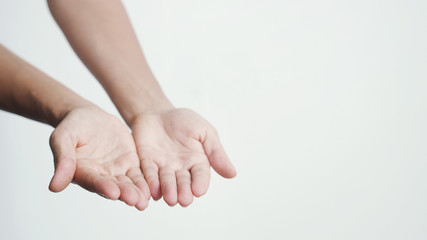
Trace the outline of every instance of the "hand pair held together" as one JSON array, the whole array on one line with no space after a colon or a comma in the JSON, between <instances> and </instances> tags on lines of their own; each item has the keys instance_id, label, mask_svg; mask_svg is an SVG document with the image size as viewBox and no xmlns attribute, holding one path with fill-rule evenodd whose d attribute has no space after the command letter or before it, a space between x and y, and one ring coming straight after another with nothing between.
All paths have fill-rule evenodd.
<instances>
[{"instance_id":1,"label":"hand pair held together","mask_svg":"<svg viewBox=\"0 0 427 240\"><path fill-rule=\"evenodd\" d=\"M171 109L163 112L142 114L136 117L131 124L132 133L119 119L94 106L89 106L70 111L52 133L50 143L53 152L55 164L55 173L49 187L51 191L60 192L73 182L88 190L99 194L113 200L119 199L129 205L141 210L146 208L151 197L156 200L162 197L167 204L172 206L178 203L183 206L187 206L193 202L193 196L199 197L205 194L208 188L210 179L210 166L222 176L228 178L234 177L236 172L220 143L218 135L215 130L207 121L191 110L185 109Z\"/></svg>"},{"instance_id":2,"label":"hand pair held together","mask_svg":"<svg viewBox=\"0 0 427 240\"><path fill-rule=\"evenodd\" d=\"M159 199L163 196L167 204L187 206L193 201L193 196L197 197L206 193L209 183L211 166L221 175L228 178L234 177L236 173L221 145L215 129L205 120L191 110L174 108L166 97L148 65L121 0L101 0L97 1L75 0L47 0L49 9L75 52L104 88L108 94L132 132L117 118L105 112L62 85L23 61L0 45L0 108L52 125L55 129L51 137L51 146L54 156L56 170L49 188L54 192L63 191L72 181L90 191L95 192L110 199L118 199L141 210L146 207L150 198Z\"/></svg>"}]
</instances>

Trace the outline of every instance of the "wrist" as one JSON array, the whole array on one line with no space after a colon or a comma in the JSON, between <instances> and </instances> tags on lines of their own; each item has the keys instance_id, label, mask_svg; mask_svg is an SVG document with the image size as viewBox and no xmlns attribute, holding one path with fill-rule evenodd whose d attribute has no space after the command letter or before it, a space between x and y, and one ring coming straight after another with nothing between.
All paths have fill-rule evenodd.
<instances>
[{"instance_id":1,"label":"wrist","mask_svg":"<svg viewBox=\"0 0 427 240\"><path fill-rule=\"evenodd\" d=\"M47 123L52 126L55 127L71 112L78 109L87 108L98 108L97 106L87 100L79 98L75 99L65 99L60 102L56 102L54 107L47 109L45 109L45 113Z\"/></svg>"},{"instance_id":2,"label":"wrist","mask_svg":"<svg viewBox=\"0 0 427 240\"><path fill-rule=\"evenodd\" d=\"M165 97L161 97L147 96L147 95L143 98L137 99L124 110L120 111L122 116L127 124L127 125L131 127L135 119L139 116L145 114L154 114L166 112L171 110L175 108L171 102Z\"/></svg>"}]
</instances>

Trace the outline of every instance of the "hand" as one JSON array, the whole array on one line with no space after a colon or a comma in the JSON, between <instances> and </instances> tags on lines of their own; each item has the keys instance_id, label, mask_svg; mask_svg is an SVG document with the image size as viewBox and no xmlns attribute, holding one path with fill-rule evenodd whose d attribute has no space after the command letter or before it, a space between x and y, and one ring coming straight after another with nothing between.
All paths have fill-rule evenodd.
<instances>
[{"instance_id":1,"label":"hand","mask_svg":"<svg viewBox=\"0 0 427 240\"><path fill-rule=\"evenodd\" d=\"M55 173L50 184L49 189L54 192L59 192L66 188L72 181L89 191L94 192L113 200L119 199L131 206L134 206L141 211L147 207L150 196L150 192L148 186L143 177L141 170L140 162L137 155L134 141L128 128L117 118L103 111L96 107L86 107L73 110L68 113L65 117L52 133L50 141L51 148L54 156L55 166Z\"/></svg>"},{"instance_id":2,"label":"hand","mask_svg":"<svg viewBox=\"0 0 427 240\"><path fill-rule=\"evenodd\" d=\"M141 162L142 170L150 188L152 197L156 200L160 199L162 195L166 203L171 206L176 205L177 201L183 206L187 206L193 202L193 196L200 197L206 193L209 185L210 177L210 166L223 177L232 178L237 174L234 168L221 145L217 132L207 121L193 111L186 109L172 109L157 113L146 113L138 115L131 124L133 135Z\"/></svg>"}]
</instances>

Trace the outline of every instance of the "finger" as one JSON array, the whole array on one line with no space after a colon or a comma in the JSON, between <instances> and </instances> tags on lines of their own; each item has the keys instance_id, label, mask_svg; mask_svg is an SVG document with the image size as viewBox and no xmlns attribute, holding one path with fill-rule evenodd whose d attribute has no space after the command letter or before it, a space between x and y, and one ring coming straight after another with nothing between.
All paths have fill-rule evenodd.
<instances>
[{"instance_id":1,"label":"finger","mask_svg":"<svg viewBox=\"0 0 427 240\"><path fill-rule=\"evenodd\" d=\"M93 170L84 168L85 169L78 169L75 176L74 181L79 185L89 191L97 193L109 199L116 200L120 197L120 190L114 178L110 176L104 176L100 174Z\"/></svg>"},{"instance_id":2,"label":"finger","mask_svg":"<svg viewBox=\"0 0 427 240\"><path fill-rule=\"evenodd\" d=\"M149 200L151 197L150 189L145 179L143 174L139 168L133 168L129 170L126 175L130 178L135 185L142 191L146 199Z\"/></svg>"},{"instance_id":3,"label":"finger","mask_svg":"<svg viewBox=\"0 0 427 240\"><path fill-rule=\"evenodd\" d=\"M207 164L195 164L191 169L191 180L192 178L191 188L194 195L194 196L198 197L202 196L206 193L209 186L210 180L210 166Z\"/></svg>"},{"instance_id":4,"label":"finger","mask_svg":"<svg viewBox=\"0 0 427 240\"><path fill-rule=\"evenodd\" d=\"M164 167L160 169L160 182L163 198L168 205L172 206L176 205L177 201L177 186L175 173L171 169L167 167Z\"/></svg>"},{"instance_id":5,"label":"finger","mask_svg":"<svg viewBox=\"0 0 427 240\"><path fill-rule=\"evenodd\" d=\"M224 150L220 142L217 132L213 129L207 131L205 138L202 142L205 152L208 157L209 161L211 165L217 173L226 178L232 178L236 176L236 171Z\"/></svg>"},{"instance_id":6,"label":"finger","mask_svg":"<svg viewBox=\"0 0 427 240\"><path fill-rule=\"evenodd\" d=\"M118 181L117 185L120 189L120 197L119 199L124 202L130 206L134 206L138 203L140 196L140 191L133 183L129 177L123 175L116 177Z\"/></svg>"},{"instance_id":7,"label":"finger","mask_svg":"<svg viewBox=\"0 0 427 240\"><path fill-rule=\"evenodd\" d=\"M139 193L140 195L138 203L134 206L139 210L143 210L148 206L148 202L151 197L150 190L144 178L140 169L138 168L131 168L127 173L127 175L131 180L136 187L140 190Z\"/></svg>"},{"instance_id":8,"label":"finger","mask_svg":"<svg viewBox=\"0 0 427 240\"><path fill-rule=\"evenodd\" d=\"M176 176L178 193L178 201L181 206L185 207L191 204L193 200L193 194L191 190L191 176L189 171L187 170L181 170L176 172Z\"/></svg>"},{"instance_id":9,"label":"finger","mask_svg":"<svg viewBox=\"0 0 427 240\"><path fill-rule=\"evenodd\" d=\"M54 157L55 171L49 186L50 191L55 192L59 192L65 189L72 181L74 177L76 169L76 156L75 151L77 143L74 142L68 132L58 127L52 134L50 138L50 146Z\"/></svg>"},{"instance_id":10,"label":"finger","mask_svg":"<svg viewBox=\"0 0 427 240\"><path fill-rule=\"evenodd\" d=\"M149 186L151 192L151 196L152 196L154 200L159 200L162 196L159 179L158 170L157 166L151 161L149 160L142 160L141 163L142 172L143 172L145 179Z\"/></svg>"},{"instance_id":11,"label":"finger","mask_svg":"<svg viewBox=\"0 0 427 240\"><path fill-rule=\"evenodd\" d=\"M145 210L148 206L148 200L144 193L142 191L138 191L139 196L139 200L138 201L135 205L136 208L141 211Z\"/></svg>"}]
</instances>

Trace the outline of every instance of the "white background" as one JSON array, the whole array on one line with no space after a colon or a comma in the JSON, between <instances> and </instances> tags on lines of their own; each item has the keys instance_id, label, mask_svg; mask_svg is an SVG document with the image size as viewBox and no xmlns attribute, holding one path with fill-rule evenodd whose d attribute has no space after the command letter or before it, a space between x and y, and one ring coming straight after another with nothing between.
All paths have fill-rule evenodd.
<instances>
[{"instance_id":1,"label":"white background","mask_svg":"<svg viewBox=\"0 0 427 240\"><path fill-rule=\"evenodd\" d=\"M168 96L176 106L192 108L213 123L220 133L223 142L238 171L237 179L225 180L214 174L208 194L197 200L188 208L169 207L162 201L152 202L146 211L140 212L120 202L108 201L73 184L60 194L49 193L47 187L54 170L48 142L51 127L0 111L0 239L389 239L427 239L427 17L427 0L298 1L264 0L173 1L127 0L125 4L149 63ZM100 86L75 56L50 14L44 1L20 0L0 0L0 40L3 45L83 96L117 116L116 110Z\"/></svg>"}]
</instances>

